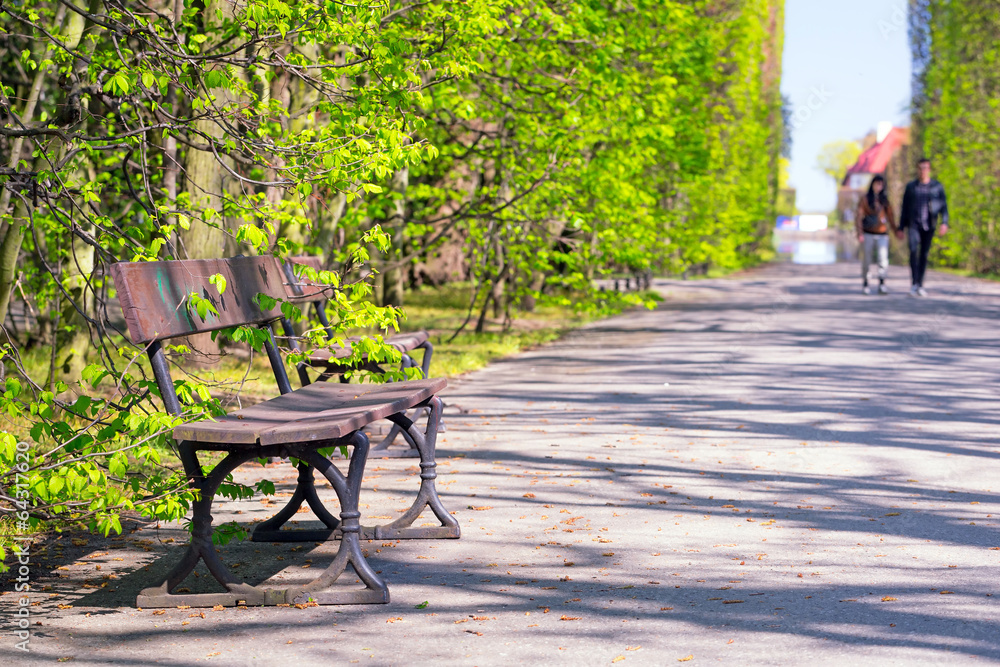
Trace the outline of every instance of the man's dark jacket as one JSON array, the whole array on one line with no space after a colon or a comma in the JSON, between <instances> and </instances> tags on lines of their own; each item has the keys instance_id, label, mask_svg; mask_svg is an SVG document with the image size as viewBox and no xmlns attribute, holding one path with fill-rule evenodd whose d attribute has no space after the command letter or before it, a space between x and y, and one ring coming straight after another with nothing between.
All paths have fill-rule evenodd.
<instances>
[{"instance_id":1,"label":"man's dark jacket","mask_svg":"<svg viewBox=\"0 0 1000 667\"><path fill-rule=\"evenodd\" d=\"M929 223L930 229L935 229L939 215L943 225L949 225L949 215L944 188L939 181L932 179L929 184L931 190L928 203L929 213ZM902 204L899 225L901 230L911 226L915 228L919 227L918 196L916 190L919 180L914 180L906 185Z\"/></svg>"}]
</instances>

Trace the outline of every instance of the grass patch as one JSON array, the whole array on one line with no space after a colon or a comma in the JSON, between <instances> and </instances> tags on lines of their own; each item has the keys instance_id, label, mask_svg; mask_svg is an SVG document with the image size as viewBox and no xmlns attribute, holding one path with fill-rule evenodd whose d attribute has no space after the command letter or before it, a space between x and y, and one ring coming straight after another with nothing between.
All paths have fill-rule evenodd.
<instances>
[{"instance_id":1,"label":"grass patch","mask_svg":"<svg viewBox=\"0 0 1000 667\"><path fill-rule=\"evenodd\" d=\"M929 267L934 270L953 275L962 277L980 279L995 282L1000 282L1000 275L987 273L980 273L965 269L946 267Z\"/></svg>"},{"instance_id":2,"label":"grass patch","mask_svg":"<svg viewBox=\"0 0 1000 667\"><path fill-rule=\"evenodd\" d=\"M557 339L569 329L551 327L532 330L513 331L509 333L462 333L452 341L446 342L451 334L433 335L431 341L434 346L434 356L432 362L432 372L434 376L451 378L483 368L496 359L512 356L522 351Z\"/></svg>"},{"instance_id":3,"label":"grass patch","mask_svg":"<svg viewBox=\"0 0 1000 667\"><path fill-rule=\"evenodd\" d=\"M457 282L440 288L423 288L407 293L404 307L405 319L400 324L403 331L428 330L435 351L431 369L434 376L450 378L480 369L497 359L514 355L521 351L556 340L567 332L611 314L582 311L573 308L571 304L540 303L533 311L518 311L509 327L505 329L502 318L488 318L481 334L474 331L479 309L477 305L466 328L453 338L454 333L469 316L470 285ZM643 299L657 301L661 299L657 293L648 291L639 293Z\"/></svg>"}]
</instances>

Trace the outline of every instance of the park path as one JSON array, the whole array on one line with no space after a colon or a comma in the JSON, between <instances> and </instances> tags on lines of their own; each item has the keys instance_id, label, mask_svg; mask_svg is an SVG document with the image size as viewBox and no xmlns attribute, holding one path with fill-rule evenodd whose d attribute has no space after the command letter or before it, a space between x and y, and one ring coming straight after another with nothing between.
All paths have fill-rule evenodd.
<instances>
[{"instance_id":1,"label":"park path","mask_svg":"<svg viewBox=\"0 0 1000 667\"><path fill-rule=\"evenodd\" d=\"M447 392L447 430L439 443L441 496L463 525L459 541L370 543L370 560L388 579L393 599L389 606L206 610L204 619L193 610L137 611L129 601L178 553L166 530L136 532L124 544L145 546L112 591L83 591L43 618L32 645L38 662L72 656L75 664L184 665L199 661L237 665L262 663L395 665L628 664L851 664L951 664L1000 662L1000 471L997 322L1000 315L1000 284L932 274L930 299L907 298L900 268L888 297L863 297L854 265L814 266L773 265L725 279L655 282L667 300L655 311L631 312L575 332L558 342L500 362L454 382ZM288 580L328 561L331 548L310 545L298 552L290 545L237 545L226 555L260 577ZM412 485L412 461L370 461L363 499L368 516L392 515ZM267 516L275 507L230 504L221 518ZM251 550L282 554L286 561L253 570ZM74 582L88 566L83 556L67 571ZM279 469L286 491L292 473Z\"/></svg>"}]
</instances>

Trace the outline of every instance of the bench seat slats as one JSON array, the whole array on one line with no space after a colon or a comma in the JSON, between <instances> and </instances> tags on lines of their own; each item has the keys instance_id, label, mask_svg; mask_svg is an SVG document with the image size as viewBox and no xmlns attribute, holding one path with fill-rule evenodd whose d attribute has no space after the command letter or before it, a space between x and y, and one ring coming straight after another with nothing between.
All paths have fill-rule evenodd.
<instances>
[{"instance_id":1,"label":"bench seat slats","mask_svg":"<svg viewBox=\"0 0 1000 667\"><path fill-rule=\"evenodd\" d=\"M443 378L434 378L380 385L350 385L330 383L316 383L214 420L189 423L176 427L172 433L176 439L209 443L270 445L340 439L370 423L404 411L432 397L448 384Z\"/></svg>"}]
</instances>

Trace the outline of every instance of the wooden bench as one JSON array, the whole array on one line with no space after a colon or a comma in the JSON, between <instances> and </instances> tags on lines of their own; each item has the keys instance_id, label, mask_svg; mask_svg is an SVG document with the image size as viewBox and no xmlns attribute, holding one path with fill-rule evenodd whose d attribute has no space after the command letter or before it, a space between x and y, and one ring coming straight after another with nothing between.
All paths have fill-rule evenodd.
<instances>
[{"instance_id":1,"label":"wooden bench","mask_svg":"<svg viewBox=\"0 0 1000 667\"><path fill-rule=\"evenodd\" d=\"M434 488L435 420L423 432L407 423L406 410L425 405L439 417L442 403L436 394L446 386L444 379L427 379L378 385L314 384L292 391L270 324L281 317L280 308L262 310L255 300L257 293L284 299L284 279L273 257L242 257L229 259L114 264L111 270L132 340L145 347L166 411L179 416L182 411L161 341L243 325L259 326L266 334L265 347L281 396L216 419L183 424L173 430L186 475L199 495L193 505L192 536L187 552L159 586L145 589L136 598L139 607L293 604L313 600L321 604L387 603L389 595L386 585L366 561L360 547L359 493L370 443L361 428L379 419L390 419L404 427L430 463L421 460L421 489L413 506L391 525L363 529L372 535L428 531L409 527L428 505L450 536L457 535L457 522L442 506ZM268 522L267 539L272 541L341 538L338 553L325 572L309 584L287 588L264 588L241 581L221 561L212 543L212 502L219 487L240 464L266 457L293 457L301 461L299 484L291 503ZM184 594L171 592L203 561L225 592ZM305 499L328 529L324 531L278 530ZM333 486L340 504L339 520L324 508L311 484L302 484L307 475L311 483L313 470L319 470ZM343 446L352 447L346 475L318 450ZM350 564L365 587L360 590L328 590ZM226 452L224 458L206 474L198 458L198 451ZM189 305L192 292L211 302L217 312L201 317ZM228 286L221 296L208 279L220 273Z\"/></svg>"},{"instance_id":2,"label":"wooden bench","mask_svg":"<svg viewBox=\"0 0 1000 667\"><path fill-rule=\"evenodd\" d=\"M383 374L385 370L376 362L363 358L360 364L350 361L353 356L353 344L359 341L361 337L347 338L343 347L324 348L310 352L306 362L298 365L297 370L302 387L311 384L308 369L318 370L318 381L326 381L336 377L342 382L347 382L346 373L360 369ZM328 340L333 340L334 334L326 312L326 304L330 295L330 287L296 274L292 264L306 266L318 272L322 269L319 257L300 256L279 264L285 277L287 300L300 305L312 305L317 318L325 330ZM418 331L389 336L384 342L401 353L401 370L419 366L410 353L419 349L424 351L420 366L422 378L428 378L433 354L433 346L427 331ZM370 448L369 458L416 458L420 456L419 450L406 431L394 423L388 433ZM283 330L293 349L300 352L292 325L286 319L282 319ZM409 447L391 447L400 435ZM418 414L410 414L409 418L416 421ZM439 419L438 428L444 430Z\"/></svg>"}]
</instances>

